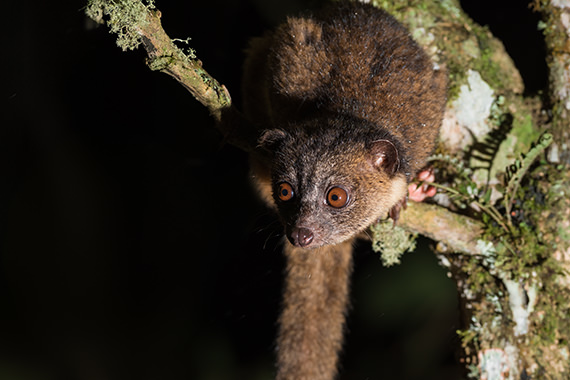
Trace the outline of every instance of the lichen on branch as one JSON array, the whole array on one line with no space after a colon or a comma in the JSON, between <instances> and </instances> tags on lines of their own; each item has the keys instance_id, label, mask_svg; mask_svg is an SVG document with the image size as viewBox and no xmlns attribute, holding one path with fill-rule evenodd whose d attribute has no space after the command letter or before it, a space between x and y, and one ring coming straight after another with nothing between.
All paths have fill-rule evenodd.
<instances>
[{"instance_id":1,"label":"lichen on branch","mask_svg":"<svg viewBox=\"0 0 570 380\"><path fill-rule=\"evenodd\" d=\"M90 0L85 10L87 16L99 23L106 23L112 33L117 34L117 45L125 51L134 49L143 44L148 55L147 64L151 70L155 70L168 74L180 83L201 103L206 106L217 121L221 120L222 110L231 106L231 98L226 88L204 70L200 61L196 59L194 52L190 48L186 53L176 45L175 41L170 38L163 29L160 21L161 13L155 8L153 0Z\"/></svg>"},{"instance_id":2,"label":"lichen on branch","mask_svg":"<svg viewBox=\"0 0 570 380\"><path fill-rule=\"evenodd\" d=\"M148 12L155 9L154 0L147 0L143 1L135 0L121 0L117 1L109 0L90 0L85 10L86 15L98 23L102 24L106 23L109 28L111 33L117 34L117 44L124 51L136 49L142 42L141 36L137 30L148 25L147 16Z\"/></svg>"}]
</instances>

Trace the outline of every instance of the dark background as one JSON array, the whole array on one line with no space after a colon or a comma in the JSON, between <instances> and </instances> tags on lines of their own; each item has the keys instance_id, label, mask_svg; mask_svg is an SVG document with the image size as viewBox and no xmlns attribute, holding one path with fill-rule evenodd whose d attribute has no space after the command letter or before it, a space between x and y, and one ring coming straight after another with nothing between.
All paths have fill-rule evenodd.
<instances>
[{"instance_id":1,"label":"dark background","mask_svg":"<svg viewBox=\"0 0 570 380\"><path fill-rule=\"evenodd\" d=\"M170 77L147 70L142 51L122 53L105 27L97 27L82 14L83 2L29 2L9 0L3 4L3 42L2 105L0 135L0 380L94 379L271 379L273 371L273 340L279 303L283 261L278 244L282 233L274 217L259 204L249 186L246 154L222 143L206 110ZM455 287L427 248L431 243L422 239L420 249L405 256L400 266L386 269L365 243L356 250L352 300L341 379L460 379L460 372L453 353L459 343L454 331L459 328ZM308 5L301 1L189 1L157 0L165 28L171 37L192 37L191 45L210 73L229 88L235 103L239 104L240 73L245 41ZM472 16L502 38L523 75L529 94L544 88L546 72L540 35L535 28L539 18L520 0L464 0L463 5Z\"/></svg>"}]
</instances>

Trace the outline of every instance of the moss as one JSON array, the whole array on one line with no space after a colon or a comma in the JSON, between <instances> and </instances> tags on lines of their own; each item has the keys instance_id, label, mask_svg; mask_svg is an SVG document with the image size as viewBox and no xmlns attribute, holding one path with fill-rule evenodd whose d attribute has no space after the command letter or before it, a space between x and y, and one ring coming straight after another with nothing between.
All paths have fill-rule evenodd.
<instances>
[{"instance_id":1,"label":"moss","mask_svg":"<svg viewBox=\"0 0 570 380\"><path fill-rule=\"evenodd\" d=\"M515 87L517 91L522 92L522 79L516 73L516 69L499 41L495 39L487 28L477 25L464 13L456 0L433 1L419 0L399 0L395 1L375 0L373 4L386 10L393 15L408 28L415 39L423 47L436 63L445 64L449 75L449 97L452 101L459 92L460 86L466 83L467 70L477 70L488 84L500 92Z\"/></svg>"},{"instance_id":2,"label":"moss","mask_svg":"<svg viewBox=\"0 0 570 380\"><path fill-rule=\"evenodd\" d=\"M508 250L498 254L497 262L501 262L498 270L511 274L518 282L529 284L536 284L539 288L539 297L531 317L530 332L526 335L532 338L532 342L521 347L540 367L537 371L556 375L544 378L563 379L568 370L568 362L564 355L567 351L570 338L570 322L567 317L570 312L570 291L559 284L559 279L564 273L558 262L552 254L556 248L550 243L554 239L544 237L559 233L559 221L552 217L544 219L544 215L560 208L560 202L568 203L558 193L552 194L550 183L562 182L569 183L567 174L555 169L544 162L527 175L526 179L517 193L520 209L516 210L520 215L523 221L519 223L516 232L511 241L515 249L514 253ZM549 358L543 357L543 352L548 352ZM554 353L561 354L553 358Z\"/></svg>"},{"instance_id":3,"label":"moss","mask_svg":"<svg viewBox=\"0 0 570 380\"><path fill-rule=\"evenodd\" d=\"M481 75L486 82L493 88L499 91L504 90L510 87L508 83L505 83L505 78L508 77L494 58L495 51L499 46L494 38L486 27L479 27L476 34L477 41L480 52L479 59L473 60L473 68L481 73Z\"/></svg>"},{"instance_id":4,"label":"moss","mask_svg":"<svg viewBox=\"0 0 570 380\"><path fill-rule=\"evenodd\" d=\"M566 226L562 225L560 225L557 230L558 234L559 237L566 242L570 242L570 231Z\"/></svg>"},{"instance_id":5,"label":"moss","mask_svg":"<svg viewBox=\"0 0 570 380\"><path fill-rule=\"evenodd\" d=\"M540 367L542 372L551 375L543 378L558 379L567 379L570 372L569 366L568 353L570 349L569 340L570 336L570 323L567 317L570 310L568 303L570 296L568 289L558 288L552 286L548 286L547 290L538 303L531 327L532 339L530 343L527 355L531 355Z\"/></svg>"},{"instance_id":6,"label":"moss","mask_svg":"<svg viewBox=\"0 0 570 380\"><path fill-rule=\"evenodd\" d=\"M456 270L455 276L461 279L463 289L461 295L469 305L470 323L466 329L458 332L467 355L490 348L514 345L520 356L533 365L528 374L547 379L566 379L569 370L568 359L570 336L570 322L567 317L570 312L570 290L559 282L566 274L553 254L557 250L565 251L570 245L570 233L564 221L570 220L569 211L561 215L558 210L570 210L570 199L567 195L567 190L570 185L570 172L563 167L557 167L542 161L532 165L525 163L528 168L518 187L511 187L511 191L517 191L512 198L512 226L508 232L483 212L482 220L486 223L486 230L477 245L481 254L462 261ZM520 322L512 320L510 300L511 295L505 285L506 282L519 284L529 293L538 295L528 298L528 304L518 305L528 312L528 330L523 341L515 335L515 326ZM516 129L519 135L529 138L536 132L530 116L521 117ZM530 158L543 151L541 143L537 143L537 148L528 149L526 156ZM465 186L455 186L468 200L467 187L475 185L466 178ZM495 109L494 116L501 116L501 109ZM557 375L541 376L546 373ZM504 208L502 218L506 219ZM460 181L463 176L456 176ZM481 193L480 188L474 193Z\"/></svg>"},{"instance_id":7,"label":"moss","mask_svg":"<svg viewBox=\"0 0 570 380\"><path fill-rule=\"evenodd\" d=\"M517 145L514 152L520 153L526 147L530 145L533 141L537 139L540 134L540 130L536 127L533 120L532 115L521 110L521 112L517 112L514 116L513 125L513 132L517 137Z\"/></svg>"}]
</instances>

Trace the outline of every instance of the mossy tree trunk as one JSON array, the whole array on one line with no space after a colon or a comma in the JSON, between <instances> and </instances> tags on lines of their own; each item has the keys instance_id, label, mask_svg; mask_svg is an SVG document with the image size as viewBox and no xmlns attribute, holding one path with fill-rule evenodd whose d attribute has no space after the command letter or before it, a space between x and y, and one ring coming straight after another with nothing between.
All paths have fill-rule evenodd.
<instances>
[{"instance_id":1,"label":"mossy tree trunk","mask_svg":"<svg viewBox=\"0 0 570 380\"><path fill-rule=\"evenodd\" d=\"M373 4L385 8L409 28L414 38L424 47L436 64L445 66L449 73L449 101L441 133L441 142L432 162L437 171L437 184L441 189L433 204L411 204L400 220L400 227L412 232L426 235L438 242L436 254L455 280L459 291L463 327L458 333L462 339L462 361L470 378L483 379L570 379L570 195L570 45L570 0L535 0L533 6L544 15L543 29L547 42L550 86L547 101L537 97L524 97L522 80L503 46L488 30L476 24L463 13L457 1L400 0L386 1L376 0ZM228 91L206 72L191 51L184 52L171 41L160 26L160 15L152 2L91 0L86 12L94 19L107 22L112 30L118 33L123 48L133 48L142 42L149 56L149 67L173 76L210 110L228 141L247 151L255 148L255 135L231 103Z\"/></svg>"}]
</instances>

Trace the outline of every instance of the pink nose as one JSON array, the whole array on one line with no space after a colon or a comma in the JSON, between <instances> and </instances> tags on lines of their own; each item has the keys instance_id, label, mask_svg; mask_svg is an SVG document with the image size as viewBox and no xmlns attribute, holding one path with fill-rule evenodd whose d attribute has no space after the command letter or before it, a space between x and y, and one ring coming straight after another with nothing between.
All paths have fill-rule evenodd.
<instances>
[{"instance_id":1,"label":"pink nose","mask_svg":"<svg viewBox=\"0 0 570 380\"><path fill-rule=\"evenodd\" d=\"M294 245L302 247L306 247L306 246L310 245L313 240L313 234L311 230L304 228L294 228L291 233L291 238Z\"/></svg>"}]
</instances>

